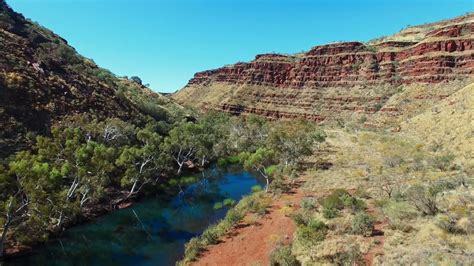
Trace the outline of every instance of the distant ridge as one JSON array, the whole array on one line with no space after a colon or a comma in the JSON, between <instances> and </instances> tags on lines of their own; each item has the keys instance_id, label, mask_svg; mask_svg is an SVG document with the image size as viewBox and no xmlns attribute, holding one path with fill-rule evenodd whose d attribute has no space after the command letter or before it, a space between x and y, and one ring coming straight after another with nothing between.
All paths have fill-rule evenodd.
<instances>
[{"instance_id":1,"label":"distant ridge","mask_svg":"<svg viewBox=\"0 0 474 266\"><path fill-rule=\"evenodd\" d=\"M246 63L239 63L197 73L183 89L174 94L173 98L183 104L237 114L254 114L273 119L285 119L302 118L318 122L333 121L340 118L346 121L358 121L362 119L366 127L377 127L392 126L401 121L407 116L411 116L430 106L438 100L448 96L466 85L474 75L474 17L472 13L460 17L407 28L394 35L373 40L367 43L355 42L344 42L317 46L304 53L292 55L272 54L257 55L253 61Z\"/></svg>"}]
</instances>

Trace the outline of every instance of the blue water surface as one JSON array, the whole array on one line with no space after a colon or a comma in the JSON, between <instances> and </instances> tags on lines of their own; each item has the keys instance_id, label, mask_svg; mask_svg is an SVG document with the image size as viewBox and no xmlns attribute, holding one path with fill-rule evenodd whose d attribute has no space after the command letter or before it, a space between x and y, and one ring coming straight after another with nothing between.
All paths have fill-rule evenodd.
<instances>
[{"instance_id":1,"label":"blue water surface","mask_svg":"<svg viewBox=\"0 0 474 266\"><path fill-rule=\"evenodd\" d=\"M228 198L238 200L250 192L252 186L264 183L256 179L254 175L237 166L230 166L224 170L214 167L198 174L199 181L189 186L185 190L170 199L148 198L126 209L118 210L96 219L89 223L73 227L67 230L57 239L51 241L44 247L39 249L35 254L7 262L8 265L172 265L183 256L184 244L191 238L202 233L207 226L217 221L225 216L227 208L215 210L214 204Z\"/></svg>"}]
</instances>

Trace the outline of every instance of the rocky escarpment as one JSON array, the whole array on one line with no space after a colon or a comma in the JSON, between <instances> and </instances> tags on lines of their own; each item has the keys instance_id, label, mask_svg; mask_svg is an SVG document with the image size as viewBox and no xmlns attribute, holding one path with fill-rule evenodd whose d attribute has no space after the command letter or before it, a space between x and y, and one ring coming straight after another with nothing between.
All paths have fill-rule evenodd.
<instances>
[{"instance_id":1,"label":"rocky escarpment","mask_svg":"<svg viewBox=\"0 0 474 266\"><path fill-rule=\"evenodd\" d=\"M474 74L474 14L449 20L405 29L397 34L366 43L356 42L346 42L317 46L305 53L293 55L269 54L257 55L254 61L246 63L239 63L217 69L197 73L183 90L176 93L173 97L182 103L234 113L252 113L272 118L292 118L299 117L315 121L321 121L344 114L351 115L355 112L359 114L389 113L393 114L398 111L397 106L385 106L389 99L405 88L417 88L431 84L442 84L460 80L470 79ZM451 94L457 87L449 91L441 89L440 94ZM433 100L441 96L433 95Z\"/></svg>"}]
</instances>

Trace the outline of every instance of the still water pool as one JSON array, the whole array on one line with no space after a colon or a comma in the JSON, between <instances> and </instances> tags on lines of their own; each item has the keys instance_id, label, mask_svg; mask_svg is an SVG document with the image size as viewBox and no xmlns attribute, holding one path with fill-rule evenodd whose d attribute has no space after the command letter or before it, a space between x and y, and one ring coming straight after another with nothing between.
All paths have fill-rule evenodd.
<instances>
[{"instance_id":1,"label":"still water pool","mask_svg":"<svg viewBox=\"0 0 474 266\"><path fill-rule=\"evenodd\" d=\"M73 227L64 232L59 239L53 240L34 254L30 256L10 261L5 265L172 265L183 256L185 243L191 238L201 233L209 225L224 217L228 208L214 210L214 204L228 198L238 200L250 192L252 186L263 183L252 174L237 166L231 166L224 170L213 167L195 176L200 176L199 181L189 186L182 192L170 199L148 198L126 209L118 210L96 219L89 223Z\"/></svg>"}]
</instances>

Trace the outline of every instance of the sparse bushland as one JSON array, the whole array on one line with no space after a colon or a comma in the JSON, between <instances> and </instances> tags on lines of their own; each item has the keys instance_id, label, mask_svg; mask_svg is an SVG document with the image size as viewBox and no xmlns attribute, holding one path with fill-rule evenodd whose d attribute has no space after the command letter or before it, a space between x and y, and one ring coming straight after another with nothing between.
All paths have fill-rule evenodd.
<instances>
[{"instance_id":1,"label":"sparse bushland","mask_svg":"<svg viewBox=\"0 0 474 266\"><path fill-rule=\"evenodd\" d=\"M325 196L320 197L318 201L303 199L301 203L302 209L298 212L291 214L297 226L295 237L293 244L293 254L303 265L308 264L322 264L327 263L346 264L357 263L361 261L362 256L362 252L357 244L362 236L371 236L373 227L373 219L369 216L364 212L366 205L364 201L352 195L346 189L336 189Z\"/></svg>"},{"instance_id":2,"label":"sparse bushland","mask_svg":"<svg viewBox=\"0 0 474 266\"><path fill-rule=\"evenodd\" d=\"M473 248L473 219L472 214L474 201L471 195L473 182L472 167L466 161L443 148L425 144L410 136L396 133L386 133L378 131L368 132L345 127L344 130L326 130L327 143L323 148L333 151L325 154L325 160L332 162L328 170L308 169L304 175L308 176L302 190L311 195L301 200L301 211L291 214L297 227L291 253L304 265L331 263L350 264L369 258L373 263L384 264L434 263L465 264L470 260L470 252ZM308 225L311 220L322 221L326 226L325 234L321 234L319 230L312 230Z\"/></svg>"},{"instance_id":3,"label":"sparse bushland","mask_svg":"<svg viewBox=\"0 0 474 266\"><path fill-rule=\"evenodd\" d=\"M301 214L294 215L295 223L301 226L313 219L324 221L328 229L325 238L316 244L308 245L304 238L296 237L291 251L302 264L312 264L335 263L339 259L339 263L350 263L361 259L364 254L373 258L374 264L408 264L412 263L429 264L445 263L463 265L470 261L470 252L473 248L473 219L472 215L474 203L472 196L472 167L459 160L443 149L434 149L405 135L377 132L349 132L327 130L329 146L336 152L327 154L327 158L334 165L327 170L314 170L306 172L309 177L302 189L318 198L319 205L315 208L303 201ZM358 200L364 203L358 207L348 208L343 206L359 206ZM323 193L329 190L333 192Z\"/></svg>"}]
</instances>

